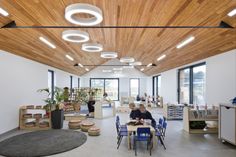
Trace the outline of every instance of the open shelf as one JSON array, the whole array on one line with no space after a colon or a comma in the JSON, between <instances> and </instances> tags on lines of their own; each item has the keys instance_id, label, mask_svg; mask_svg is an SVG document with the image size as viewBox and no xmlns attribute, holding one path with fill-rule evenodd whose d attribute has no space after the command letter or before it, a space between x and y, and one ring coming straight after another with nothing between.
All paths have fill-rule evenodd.
<instances>
[{"instance_id":1,"label":"open shelf","mask_svg":"<svg viewBox=\"0 0 236 157\"><path fill-rule=\"evenodd\" d=\"M190 126L190 122L204 121L206 122L210 121L214 122L218 122L218 110L214 109L202 110L195 110L191 109L188 107L184 107L184 115L183 122L184 130L189 133L198 134L219 133L218 132L218 126L217 126L213 128L207 128L207 127L204 129L191 129Z\"/></svg>"},{"instance_id":2,"label":"open shelf","mask_svg":"<svg viewBox=\"0 0 236 157\"><path fill-rule=\"evenodd\" d=\"M49 113L48 117L43 117L43 114L46 114L46 110L42 108L27 108L26 106L22 106L20 109L19 118L19 127L20 129L29 130L46 130L51 129L51 114ZM40 127L40 123L42 123L43 122L47 122L48 124L48 126L44 127ZM35 124L35 126L26 126L27 122L28 123L30 122L34 122ZM34 114L38 114L42 114L42 117L33 117ZM24 117L25 114L32 114L32 117ZM38 112L36 113L36 111L40 111ZM34 111L34 112L31 111L35 110Z\"/></svg>"}]
</instances>

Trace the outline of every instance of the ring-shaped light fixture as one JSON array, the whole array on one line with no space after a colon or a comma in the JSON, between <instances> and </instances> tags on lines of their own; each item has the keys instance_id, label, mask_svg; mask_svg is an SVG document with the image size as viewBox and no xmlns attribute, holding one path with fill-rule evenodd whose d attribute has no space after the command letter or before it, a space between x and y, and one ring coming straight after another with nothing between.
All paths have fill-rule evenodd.
<instances>
[{"instance_id":1,"label":"ring-shaped light fixture","mask_svg":"<svg viewBox=\"0 0 236 157\"><path fill-rule=\"evenodd\" d=\"M117 58L117 56L118 56L116 52L102 52L101 55L102 58Z\"/></svg>"},{"instance_id":2,"label":"ring-shaped light fixture","mask_svg":"<svg viewBox=\"0 0 236 157\"><path fill-rule=\"evenodd\" d=\"M103 18L102 14L102 10L99 8L95 6L89 4L83 3L75 3L77 4L72 4L66 7L65 12L65 18L70 22L74 24L85 26L91 26L96 25L102 22ZM92 16L91 18L81 18L77 16L74 16L77 14L88 14Z\"/></svg>"},{"instance_id":3,"label":"ring-shaped light fixture","mask_svg":"<svg viewBox=\"0 0 236 157\"><path fill-rule=\"evenodd\" d=\"M134 58L130 57L122 57L121 59L120 57L120 62L125 63L132 63L136 60Z\"/></svg>"},{"instance_id":4,"label":"ring-shaped light fixture","mask_svg":"<svg viewBox=\"0 0 236 157\"><path fill-rule=\"evenodd\" d=\"M82 50L88 52L99 52L103 50L103 46L101 44L93 43L86 43L82 45Z\"/></svg>"},{"instance_id":5,"label":"ring-shaped light fixture","mask_svg":"<svg viewBox=\"0 0 236 157\"><path fill-rule=\"evenodd\" d=\"M62 38L67 41L72 42L78 43L85 42L89 41L89 34L86 32L81 31L77 30L65 30L67 31L63 31L62 34Z\"/></svg>"}]
</instances>

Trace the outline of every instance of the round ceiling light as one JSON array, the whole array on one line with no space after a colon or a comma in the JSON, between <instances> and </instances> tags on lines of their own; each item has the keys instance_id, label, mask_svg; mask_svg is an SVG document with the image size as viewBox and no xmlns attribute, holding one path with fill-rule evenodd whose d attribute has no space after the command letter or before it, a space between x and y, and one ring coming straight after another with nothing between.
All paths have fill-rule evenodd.
<instances>
[{"instance_id":1,"label":"round ceiling light","mask_svg":"<svg viewBox=\"0 0 236 157\"><path fill-rule=\"evenodd\" d=\"M81 3L75 3L77 4L72 4L66 7L65 12L65 18L70 22L74 24L86 26L91 26L96 25L102 22L103 18L101 9L100 9L97 7L89 4ZM75 15L78 14L88 14L92 16L91 18L81 18Z\"/></svg>"},{"instance_id":2,"label":"round ceiling light","mask_svg":"<svg viewBox=\"0 0 236 157\"><path fill-rule=\"evenodd\" d=\"M67 41L72 42L79 43L83 42L87 42L89 39L89 34L86 32L81 31L77 30L65 30L67 31L63 31L62 34L62 38Z\"/></svg>"},{"instance_id":3,"label":"round ceiling light","mask_svg":"<svg viewBox=\"0 0 236 157\"><path fill-rule=\"evenodd\" d=\"M131 63L135 61L135 59L131 57L122 57L121 59L120 57L120 62L125 63Z\"/></svg>"},{"instance_id":4,"label":"round ceiling light","mask_svg":"<svg viewBox=\"0 0 236 157\"><path fill-rule=\"evenodd\" d=\"M82 50L88 52L99 52L103 50L103 46L101 44L93 43L86 43L82 45Z\"/></svg>"},{"instance_id":5,"label":"round ceiling light","mask_svg":"<svg viewBox=\"0 0 236 157\"><path fill-rule=\"evenodd\" d=\"M116 58L118 56L116 52L102 52L101 55L102 58Z\"/></svg>"},{"instance_id":6,"label":"round ceiling light","mask_svg":"<svg viewBox=\"0 0 236 157\"><path fill-rule=\"evenodd\" d=\"M132 62L134 63L129 63L129 65L138 66L142 65L142 62Z\"/></svg>"}]
</instances>

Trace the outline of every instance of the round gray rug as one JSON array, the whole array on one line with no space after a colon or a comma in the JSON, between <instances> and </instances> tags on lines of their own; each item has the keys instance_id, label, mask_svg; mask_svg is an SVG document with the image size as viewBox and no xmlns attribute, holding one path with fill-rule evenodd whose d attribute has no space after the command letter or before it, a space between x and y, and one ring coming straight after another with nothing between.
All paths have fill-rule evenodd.
<instances>
[{"instance_id":1,"label":"round gray rug","mask_svg":"<svg viewBox=\"0 0 236 157\"><path fill-rule=\"evenodd\" d=\"M84 133L76 131L68 130L47 130L45 131L37 131L23 134L12 137L1 142L0 143L0 155L6 156L9 157L33 157L46 156L60 153L71 150L75 148L80 146L86 142L87 138L87 137Z\"/></svg>"}]
</instances>

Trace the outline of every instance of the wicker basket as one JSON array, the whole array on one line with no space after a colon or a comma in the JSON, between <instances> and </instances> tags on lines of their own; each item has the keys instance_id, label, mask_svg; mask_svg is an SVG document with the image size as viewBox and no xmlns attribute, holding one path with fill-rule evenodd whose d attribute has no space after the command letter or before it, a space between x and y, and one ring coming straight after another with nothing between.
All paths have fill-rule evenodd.
<instances>
[{"instance_id":1,"label":"wicker basket","mask_svg":"<svg viewBox=\"0 0 236 157\"><path fill-rule=\"evenodd\" d=\"M92 127L88 130L88 135L91 136L99 136L100 134L100 128L94 126Z\"/></svg>"},{"instance_id":2,"label":"wicker basket","mask_svg":"<svg viewBox=\"0 0 236 157\"><path fill-rule=\"evenodd\" d=\"M81 124L81 130L84 132L88 132L89 129L95 125L95 123L90 121L83 121Z\"/></svg>"},{"instance_id":3,"label":"wicker basket","mask_svg":"<svg viewBox=\"0 0 236 157\"><path fill-rule=\"evenodd\" d=\"M70 120L68 124L70 130L71 129L80 129L81 121L82 120Z\"/></svg>"}]
</instances>

